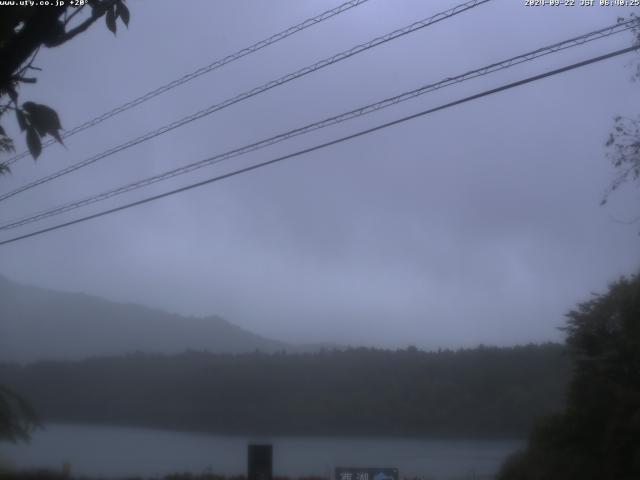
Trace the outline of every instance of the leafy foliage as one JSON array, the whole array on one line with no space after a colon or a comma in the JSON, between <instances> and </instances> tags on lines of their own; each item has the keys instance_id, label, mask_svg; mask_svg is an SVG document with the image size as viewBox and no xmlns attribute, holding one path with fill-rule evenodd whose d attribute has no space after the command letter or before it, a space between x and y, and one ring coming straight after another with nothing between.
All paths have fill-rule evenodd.
<instances>
[{"instance_id":1,"label":"leafy foliage","mask_svg":"<svg viewBox=\"0 0 640 480\"><path fill-rule=\"evenodd\" d=\"M42 138L50 134L57 142L62 143L60 132L62 128L57 113L50 107L32 102L26 102L19 106L19 86L24 83L36 83L37 79L32 76L27 76L30 72L40 70L32 64L41 46L53 48L64 44L86 30L100 18L104 16L107 28L116 34L116 20L120 19L128 28L130 14L124 0L88 0L87 4L80 6L63 5L43 7L21 5L3 6L0 21L0 120L7 111L12 110L16 112L16 120L21 130L25 135L28 148L33 157L37 158L42 150ZM0 132L0 153L9 153L15 150L13 141L2 128ZM0 162L0 174L9 173L8 166ZM83 11L89 14L82 19Z\"/></svg>"},{"instance_id":2,"label":"leafy foliage","mask_svg":"<svg viewBox=\"0 0 640 480\"><path fill-rule=\"evenodd\" d=\"M618 116L614 118L614 127L605 144L609 149L607 156L618 173L615 177L601 202L601 206L606 203L610 194L629 181L638 181L640 177L640 116L634 118ZM640 17L633 13L630 18L638 23L632 30L634 37L634 45L640 46ZM640 61L637 60L632 79L636 81L640 80ZM619 17L619 22L628 20Z\"/></svg>"},{"instance_id":3,"label":"leafy foliage","mask_svg":"<svg viewBox=\"0 0 640 480\"><path fill-rule=\"evenodd\" d=\"M15 151L12 139L6 134L4 128L0 125L0 153L9 153ZM2 175L10 172L9 167L1 163L0 164L0 175Z\"/></svg>"},{"instance_id":4,"label":"leafy foliage","mask_svg":"<svg viewBox=\"0 0 640 480\"><path fill-rule=\"evenodd\" d=\"M568 314L567 341L573 361L573 371L566 407L561 414L543 418L532 432L527 449L513 457L505 464L499 478L503 480L623 480L640 478L640 371L640 274L627 279L623 278L611 285L607 294L595 296L592 300L581 304Z\"/></svg>"},{"instance_id":5,"label":"leafy foliage","mask_svg":"<svg viewBox=\"0 0 640 480\"><path fill-rule=\"evenodd\" d=\"M115 18L121 18L127 28L129 23L130 17L130 13L127 6L121 1L115 3Z\"/></svg>"},{"instance_id":6,"label":"leafy foliage","mask_svg":"<svg viewBox=\"0 0 640 480\"><path fill-rule=\"evenodd\" d=\"M0 376L31 399L45 420L74 422L140 425L162 428L211 431L220 433L406 435L480 436L493 435L521 436L531 427L533 418L559 409L563 401L568 373L568 364L564 349L558 344L506 348L482 348L454 351L422 352L414 348L392 351L361 348L342 351L326 351L313 354L216 354L192 352L172 356L143 354L92 359L80 362L41 362L22 367L15 365L0 366Z\"/></svg>"},{"instance_id":7,"label":"leafy foliage","mask_svg":"<svg viewBox=\"0 0 640 480\"><path fill-rule=\"evenodd\" d=\"M32 431L39 425L37 415L29 403L22 397L7 387L0 386L0 440L8 440L14 443L21 441L27 441Z\"/></svg>"},{"instance_id":8,"label":"leafy foliage","mask_svg":"<svg viewBox=\"0 0 640 480\"><path fill-rule=\"evenodd\" d=\"M614 121L614 127L605 145L610 149L607 155L613 166L617 169L617 174L610 187L601 204L606 204L608 195L616 190L628 181L637 181L640 177L640 116L633 118L617 116Z\"/></svg>"},{"instance_id":9,"label":"leafy foliage","mask_svg":"<svg viewBox=\"0 0 640 480\"><path fill-rule=\"evenodd\" d=\"M58 115L54 110L47 106L30 102L25 102L21 109L16 110L17 120L22 131L26 131L26 136L28 147L33 157L36 158L40 155L42 149L41 138L48 134L54 137L59 143L63 143L59 131L62 129Z\"/></svg>"}]
</instances>

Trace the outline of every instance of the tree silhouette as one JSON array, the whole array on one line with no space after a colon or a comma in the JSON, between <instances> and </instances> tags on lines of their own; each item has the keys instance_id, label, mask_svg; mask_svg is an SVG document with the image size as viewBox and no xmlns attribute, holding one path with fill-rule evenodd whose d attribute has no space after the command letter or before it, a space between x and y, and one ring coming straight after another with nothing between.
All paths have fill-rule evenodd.
<instances>
[{"instance_id":1,"label":"tree silhouette","mask_svg":"<svg viewBox=\"0 0 640 480\"><path fill-rule=\"evenodd\" d=\"M15 443L20 440L28 441L32 431L39 425L39 421L35 412L28 402L22 397L6 387L0 386L0 440L8 440Z\"/></svg>"},{"instance_id":2,"label":"tree silhouette","mask_svg":"<svg viewBox=\"0 0 640 480\"><path fill-rule=\"evenodd\" d=\"M25 133L27 145L32 156L36 158L40 155L42 147L41 138L49 134L61 143L60 131L63 127L55 110L47 106L29 101L19 104L19 87L25 83L35 83L37 80L33 74L39 70L33 63L41 47L52 48L63 45L85 31L99 19L104 16L107 28L115 34L117 29L116 21L118 17L128 27L130 15L124 0L77 0L61 6L3 6L0 18L0 122L7 112L15 112L16 119L21 131ZM8 136L4 128L0 124L0 153L9 153L15 151L13 139ZM0 163L0 173L8 173L9 167L4 163Z\"/></svg>"},{"instance_id":3,"label":"tree silhouette","mask_svg":"<svg viewBox=\"0 0 640 480\"><path fill-rule=\"evenodd\" d=\"M573 362L573 371L564 412L540 420L530 436L527 449L510 458L502 469L499 480L623 480L640 478L640 371L640 273L630 278L622 278L610 286L608 292L580 305L568 314L567 339Z\"/></svg>"}]
</instances>

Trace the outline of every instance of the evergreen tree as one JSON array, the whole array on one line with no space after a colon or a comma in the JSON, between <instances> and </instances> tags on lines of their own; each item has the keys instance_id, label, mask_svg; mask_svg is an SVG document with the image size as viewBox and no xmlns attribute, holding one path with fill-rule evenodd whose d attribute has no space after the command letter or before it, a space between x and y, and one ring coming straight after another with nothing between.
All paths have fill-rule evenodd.
<instances>
[{"instance_id":1,"label":"evergreen tree","mask_svg":"<svg viewBox=\"0 0 640 480\"><path fill-rule=\"evenodd\" d=\"M526 450L515 455L506 462L499 477L500 480L628 480L640 478L640 274L629 278L622 278L610 286L608 292L580 305L568 314L567 330L567 342L573 362L573 371L564 412L544 418L533 430Z\"/></svg>"}]
</instances>

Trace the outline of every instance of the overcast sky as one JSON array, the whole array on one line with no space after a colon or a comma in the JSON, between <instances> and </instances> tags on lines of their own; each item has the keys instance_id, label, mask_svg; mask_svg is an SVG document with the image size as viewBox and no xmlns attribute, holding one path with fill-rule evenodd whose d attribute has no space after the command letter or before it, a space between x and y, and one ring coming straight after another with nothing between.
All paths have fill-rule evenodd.
<instances>
[{"instance_id":1,"label":"overcast sky","mask_svg":"<svg viewBox=\"0 0 640 480\"><path fill-rule=\"evenodd\" d=\"M598 205L614 174L604 146L615 115L637 115L640 85L630 81L634 53L389 128L383 131L173 197L0 248L0 273L20 283L89 294L190 315L219 314L236 324L269 337L292 342L324 341L397 347L412 344L427 348L560 340L564 312L617 277L634 271L640 258L640 226L618 223L640 214L639 190L628 187L603 208ZM525 7L522 0L497 0L270 91L1 203L0 217L4 221L108 189L487 64L608 25L631 10L617 7ZM338 4L339 0L131 1L131 26L114 37L101 22L69 44L41 52L36 63L42 69L37 86L23 88L21 98L47 104L58 110L65 128L71 128L145 92ZM374 0L174 90L68 140L67 147L49 147L37 163L27 158L14 166L13 174L0 179L0 191L7 191L191 113L362 42L456 5L458 0ZM633 37L626 33L440 91L345 124L330 128L36 225L44 226L116 205L321 142L524 77L630 45ZM2 235L2 239L35 229L34 224ZM14 124L2 123L19 138Z\"/></svg>"}]
</instances>

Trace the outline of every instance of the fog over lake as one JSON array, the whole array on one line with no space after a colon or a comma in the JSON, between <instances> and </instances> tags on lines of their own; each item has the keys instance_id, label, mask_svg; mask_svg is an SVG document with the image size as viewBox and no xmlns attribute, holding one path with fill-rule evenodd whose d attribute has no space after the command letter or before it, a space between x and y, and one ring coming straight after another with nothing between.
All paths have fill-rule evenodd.
<instances>
[{"instance_id":1,"label":"fog over lake","mask_svg":"<svg viewBox=\"0 0 640 480\"><path fill-rule=\"evenodd\" d=\"M247 448L248 443L272 443L274 447L274 476L298 476L315 475L329 477L336 466L398 467L401 477L419 477L431 479L470 478L492 478L506 456L520 447L523 442L513 439L496 440L365 438L311 437L269 437L221 436L135 428L52 424L35 435L29 446L1 444L0 449L0 462L14 462L18 468L41 467L60 469L65 462L72 464L72 474L117 477L136 475L155 476L187 471L198 473L209 471L224 475L246 474Z\"/></svg>"}]
</instances>

